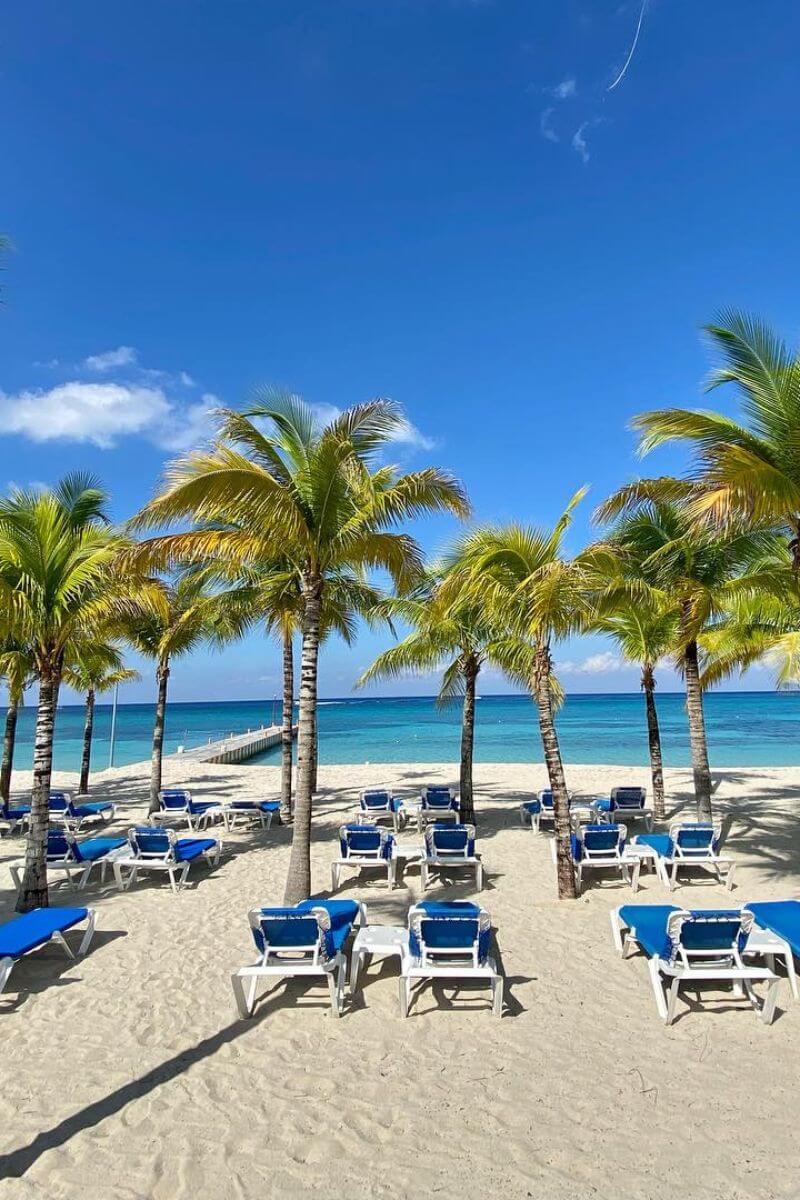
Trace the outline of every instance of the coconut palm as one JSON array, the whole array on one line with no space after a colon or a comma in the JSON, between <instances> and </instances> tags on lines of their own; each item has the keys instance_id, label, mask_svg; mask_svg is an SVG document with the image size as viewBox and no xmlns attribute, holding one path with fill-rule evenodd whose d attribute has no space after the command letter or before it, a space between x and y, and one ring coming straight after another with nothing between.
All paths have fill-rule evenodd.
<instances>
[{"instance_id":1,"label":"coconut palm","mask_svg":"<svg viewBox=\"0 0 800 1200\"><path fill-rule=\"evenodd\" d=\"M596 519L603 523L617 519L606 541L620 557L623 575L620 591L635 601L647 601L675 617L675 638L672 651L684 678L698 819L711 819L711 783L698 643L705 629L735 596L752 590L753 584L747 573L773 544L768 533L731 527L723 532L693 522L690 508L694 494L690 484L669 477L639 481L621 488L597 510Z\"/></svg>"},{"instance_id":2,"label":"coconut palm","mask_svg":"<svg viewBox=\"0 0 800 1200\"><path fill-rule=\"evenodd\" d=\"M85 695L85 720L78 794L88 795L96 695L110 691L120 683L138 678L137 672L124 667L119 649L115 645L94 640L73 647L70 659L65 665L62 678L73 689Z\"/></svg>"},{"instance_id":3,"label":"coconut palm","mask_svg":"<svg viewBox=\"0 0 800 1200\"><path fill-rule=\"evenodd\" d=\"M25 690L34 679L34 663L30 647L8 638L0 651L0 678L5 680L7 691L7 706L4 731L2 759L0 766L0 804L7 804L10 796L17 725L19 708L23 705Z\"/></svg>"},{"instance_id":4,"label":"coconut palm","mask_svg":"<svg viewBox=\"0 0 800 1200\"><path fill-rule=\"evenodd\" d=\"M641 667L641 686L645 699L654 811L657 820L665 819L665 803L661 739L655 695L656 683L656 664L672 647L675 640L677 616L673 609L666 609L651 597L633 596L623 590L617 593L610 611L597 617L596 628L614 639L624 659Z\"/></svg>"},{"instance_id":5,"label":"coconut palm","mask_svg":"<svg viewBox=\"0 0 800 1200\"><path fill-rule=\"evenodd\" d=\"M580 490L551 531L515 525L480 528L467 535L461 546L461 558L470 575L473 598L482 604L486 620L506 634L492 648L492 658L513 678L525 680L537 704L539 726L550 785L553 791L559 898L575 898L575 880L570 847L570 829L567 790L553 710L558 692L553 673L552 650L555 643L584 627L592 613L588 570L580 558L570 559L564 556L563 542L575 507L586 491Z\"/></svg>"},{"instance_id":6,"label":"coconut palm","mask_svg":"<svg viewBox=\"0 0 800 1200\"><path fill-rule=\"evenodd\" d=\"M186 571L170 581L163 581L158 584L163 603L134 612L130 620L119 630L125 638L139 653L155 661L157 690L151 759L149 813L158 812L162 779L163 749L169 678L174 660L184 656L205 642L215 641L219 644L230 636L235 636L238 630L225 626L230 614L226 614L224 601L220 593L210 591L201 573ZM133 561L141 561L134 556Z\"/></svg>"},{"instance_id":7,"label":"coconut palm","mask_svg":"<svg viewBox=\"0 0 800 1200\"><path fill-rule=\"evenodd\" d=\"M640 446L643 453L669 441L686 441L695 453L690 475L697 488L692 512L725 523L780 527L788 532L795 572L800 571L800 360L765 323L740 312L728 309L706 330L723 363L711 376L708 390L732 383L739 394L745 418L744 423L712 411L671 408L643 413L632 423L642 434Z\"/></svg>"},{"instance_id":8,"label":"coconut palm","mask_svg":"<svg viewBox=\"0 0 800 1200\"><path fill-rule=\"evenodd\" d=\"M460 802L462 819L474 824L476 817L473 792L473 759L476 685L491 634L480 607L469 594L467 577L457 548L445 566L431 574L411 597L394 597L385 603L382 610L393 619L399 619L412 627L412 631L399 643L380 654L358 681L359 688L372 680L394 678L442 670L442 680L437 702L442 706L462 697L462 719L460 765ZM448 578L450 586L446 595L439 584Z\"/></svg>"},{"instance_id":9,"label":"coconut palm","mask_svg":"<svg viewBox=\"0 0 800 1200\"><path fill-rule=\"evenodd\" d=\"M105 519L106 496L89 476L68 476L55 489L34 493L14 490L0 505L0 637L14 637L30 647L39 692L34 745L32 807L23 880L17 902L18 912L48 904L45 846L49 819L49 798L53 748L53 733L57 696L68 646L73 640L89 637L113 615L120 617L130 609L135 595L144 593L148 584L131 571L122 574L117 567L124 540L109 528Z\"/></svg>"},{"instance_id":10,"label":"coconut palm","mask_svg":"<svg viewBox=\"0 0 800 1200\"><path fill-rule=\"evenodd\" d=\"M286 888L286 903L294 903L310 895L310 835L319 649L324 595L331 572L347 567L353 570L384 569L401 592L413 585L421 571L421 553L412 538L395 530L404 521L427 512L444 511L463 517L469 509L463 490L451 476L434 468L403 474L376 459L406 425L393 403L380 400L352 407L322 426L311 407L299 399L268 393L246 413L223 412L220 439L214 449L185 456L170 468L164 490L136 517L136 527L149 529L188 519L205 523L233 519L244 528L239 535L239 554L286 556L293 564L302 598L301 632L302 636L298 742L298 774L292 845ZM151 561L173 561L176 554L195 553L201 562L214 556L223 537L211 529L150 540L145 549Z\"/></svg>"}]
</instances>

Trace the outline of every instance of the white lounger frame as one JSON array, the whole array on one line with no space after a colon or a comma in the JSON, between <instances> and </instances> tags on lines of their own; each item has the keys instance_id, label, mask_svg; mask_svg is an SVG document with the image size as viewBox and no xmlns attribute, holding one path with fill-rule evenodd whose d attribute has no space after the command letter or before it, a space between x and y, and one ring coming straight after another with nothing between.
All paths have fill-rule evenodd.
<instances>
[{"instance_id":1,"label":"white lounger frame","mask_svg":"<svg viewBox=\"0 0 800 1200\"><path fill-rule=\"evenodd\" d=\"M436 979L458 979L484 981L490 986L493 1016L502 1017L503 993L503 981L493 957L487 955L483 962L478 961L477 940L471 950L440 950L427 947L420 938L421 956L413 956L408 950L401 958L401 971L399 981L399 1002L401 1018L407 1018L412 996L412 982ZM490 927L489 913L482 909L478 919L480 928ZM419 912L420 920L428 919L424 912ZM412 909L410 916L413 921L416 912ZM474 916L464 920L476 920Z\"/></svg>"},{"instance_id":2,"label":"white lounger frame","mask_svg":"<svg viewBox=\"0 0 800 1200\"><path fill-rule=\"evenodd\" d=\"M313 976L326 978L329 987L332 1015L338 1018L343 1008L347 969L347 958L341 949L330 959L322 959L319 942L313 950L306 946L273 948L267 947L256 963L241 968L232 974L231 981L240 1018L246 1019L253 1015L258 983L260 978ZM321 930L330 927L330 916L325 908L313 908L301 915L316 916ZM254 908L247 914L252 930L259 930L262 917L262 908ZM366 923L366 910L359 904L358 922ZM246 990L245 981L250 981Z\"/></svg>"},{"instance_id":3,"label":"white lounger frame","mask_svg":"<svg viewBox=\"0 0 800 1200\"><path fill-rule=\"evenodd\" d=\"M170 848L164 855L144 855L124 854L113 860L112 864L118 890L128 890L136 878L139 871L164 871L168 873L172 891L176 893L185 886L189 869L199 859L195 858L188 861L174 861L174 845L178 839L174 830L168 828L161 831L169 838ZM210 867L215 867L219 864L222 847L222 840L217 837L214 849L203 851L202 856ZM131 870L127 880L122 877L124 868Z\"/></svg>"},{"instance_id":4,"label":"white lounger frame","mask_svg":"<svg viewBox=\"0 0 800 1200\"><path fill-rule=\"evenodd\" d=\"M582 890L584 871L596 869L619 869L623 879L635 894L638 890L641 862L638 858L627 855L625 851L613 853L606 850L597 850L587 851L584 844L583 851L584 857L579 861L573 860L576 882L576 889L579 896ZM550 841L552 862L557 866L557 849L556 838ZM627 831L625 826L615 822L619 825L621 841L627 841ZM574 828L581 829L580 823L575 819Z\"/></svg>"},{"instance_id":5,"label":"white lounger frame","mask_svg":"<svg viewBox=\"0 0 800 1200\"><path fill-rule=\"evenodd\" d=\"M476 891L482 890L483 884L483 866L480 856L476 854L471 855L467 853L468 845L461 851L432 853L430 849L429 835L433 832L428 828L425 835L425 854L420 863L421 871L421 884L423 892L428 889L432 873L436 871L458 869L465 869L474 871ZM467 833L468 839L474 841L476 833L474 826L467 826Z\"/></svg>"},{"instance_id":6,"label":"white lounger frame","mask_svg":"<svg viewBox=\"0 0 800 1200\"><path fill-rule=\"evenodd\" d=\"M387 859L382 856L382 848L388 834L381 830L381 844L375 851L355 851L334 860L331 865L331 889L335 892L339 888L341 880L341 873L343 868L352 868L360 872L361 868L385 868L387 873L387 881L390 891L394 887L396 880L397 863L393 855ZM339 838L345 837L345 831L343 827L339 832Z\"/></svg>"},{"instance_id":7,"label":"white lounger frame","mask_svg":"<svg viewBox=\"0 0 800 1200\"><path fill-rule=\"evenodd\" d=\"M735 995L745 995L762 1021L767 1025L773 1021L780 979L771 968L759 968L746 965L737 947L733 945L729 952L690 951L677 944L676 959L669 961L657 956L648 957L648 970L659 1016L668 1024L673 1023L680 985L708 982L730 983ZM621 918L619 908L610 913L613 941L624 958L632 946L639 946L634 934ZM690 913L679 909L668 917L667 934L675 944L676 935L674 931ZM754 923L752 913L742 910L742 926L748 934ZM753 985L763 982L768 984L767 994L763 1002L759 1000Z\"/></svg>"},{"instance_id":8,"label":"white lounger frame","mask_svg":"<svg viewBox=\"0 0 800 1200\"><path fill-rule=\"evenodd\" d=\"M95 909L87 909L87 926L78 949L77 953L73 952L61 931L54 931L46 941L17 957L7 956L0 958L0 994L3 991L14 966L20 959L41 949L52 941L61 946L68 958L72 960L82 956L87 952L95 931L97 917Z\"/></svg>"},{"instance_id":9,"label":"white lounger frame","mask_svg":"<svg viewBox=\"0 0 800 1200\"><path fill-rule=\"evenodd\" d=\"M732 888L735 863L730 857L723 855L709 846L707 850L697 851L682 849L677 842L677 831L686 826L687 822L676 822L669 827L669 835L675 846L675 851L671 859L657 854L655 858L655 866L666 888L670 891L675 890L678 870L683 867L707 867L716 873L718 881L730 892ZM718 842L721 836L721 825L717 823L708 823L713 830L713 839ZM723 878L722 867L727 868Z\"/></svg>"}]
</instances>

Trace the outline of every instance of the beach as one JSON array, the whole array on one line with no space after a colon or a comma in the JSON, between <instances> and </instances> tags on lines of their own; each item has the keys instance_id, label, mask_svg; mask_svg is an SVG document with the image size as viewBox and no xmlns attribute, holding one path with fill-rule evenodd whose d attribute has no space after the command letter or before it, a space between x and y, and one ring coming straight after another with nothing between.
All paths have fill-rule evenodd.
<instances>
[{"instance_id":1,"label":"beach","mask_svg":"<svg viewBox=\"0 0 800 1200\"><path fill-rule=\"evenodd\" d=\"M0 1197L4 1200L189 1200L245 1200L261 1196L388 1197L633 1197L763 1198L796 1196L800 1157L796 1129L800 1011L782 980L775 1023L764 1027L748 1005L719 992L719 1002L699 1007L687 991L671 1028L658 1019L643 957L620 960L611 945L608 912L631 899L630 891L610 875L590 884L579 901L558 903L548 837L520 827L517 804L547 782L543 765L481 764L474 768L479 841L487 882L478 897L465 881L431 887L430 897L479 898L492 916L507 991L504 1017L492 1019L486 990L425 987L404 1022L398 1015L397 960L374 960L340 1021L330 1017L326 987L303 981L273 984L250 1022L237 1019L229 974L255 957L246 920L249 907L282 901L291 833L286 827L227 833L220 868L192 867L187 890L175 897L164 880L138 882L125 894L93 880L82 894L53 888L51 902L96 907L99 927L87 958L71 963L52 945L18 964L0 1001L4 1059L0 1095ZM714 772L716 814L731 824L726 847L738 863L731 897L716 883L690 882L670 897L651 873L643 873L637 901L712 906L797 896L800 872L797 802L800 768L725 768ZM398 764L321 767L313 827L313 892L328 895L337 826L351 816L359 787L384 784L411 798L425 782L457 783L455 765ZM189 765L174 756L165 760L165 783L188 785L200 800L277 796L277 767ZM421 897L418 869L409 869L390 893L384 876L347 874L337 895L364 900L372 923L404 924L408 906ZM148 766L139 764L96 775L91 798L117 802L114 832L145 818ZM617 783L650 783L645 767L567 766L568 786L581 795L605 795ZM0 919L14 911L8 866L24 851L24 838L0 839ZM691 775L684 769L666 771L668 811L692 815ZM75 774L57 773L52 786L75 786ZM14 779L17 795L30 783L22 772Z\"/></svg>"}]
</instances>

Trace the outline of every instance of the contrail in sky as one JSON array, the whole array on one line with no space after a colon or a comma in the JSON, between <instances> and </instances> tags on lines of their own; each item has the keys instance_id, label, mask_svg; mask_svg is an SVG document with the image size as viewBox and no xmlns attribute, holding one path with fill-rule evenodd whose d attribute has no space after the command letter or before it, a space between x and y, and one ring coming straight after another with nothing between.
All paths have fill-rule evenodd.
<instances>
[{"instance_id":1,"label":"contrail in sky","mask_svg":"<svg viewBox=\"0 0 800 1200\"><path fill-rule=\"evenodd\" d=\"M637 46L642 26L643 19L647 5L647 0L643 0L636 29L634 38L627 58L624 65L615 80L607 89L608 92L614 90L623 79L631 62Z\"/></svg>"}]
</instances>

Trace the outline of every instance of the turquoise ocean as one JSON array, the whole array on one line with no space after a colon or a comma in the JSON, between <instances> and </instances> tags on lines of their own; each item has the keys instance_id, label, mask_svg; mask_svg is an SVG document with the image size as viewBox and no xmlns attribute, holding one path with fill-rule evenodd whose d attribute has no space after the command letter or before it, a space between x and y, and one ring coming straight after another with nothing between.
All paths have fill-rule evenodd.
<instances>
[{"instance_id":1,"label":"turquoise ocean","mask_svg":"<svg viewBox=\"0 0 800 1200\"><path fill-rule=\"evenodd\" d=\"M379 762L454 762L459 755L460 715L458 705L440 711L431 697L322 700L319 709L320 762L332 764ZM800 693L716 692L706 696L706 713L712 766L800 765ZM640 694L569 695L557 719L564 759L568 762L646 765L648 757L644 704ZM478 762L541 762L542 758L534 707L528 698L519 696L485 696L477 703L475 757ZM166 727L166 753L280 719L277 701L169 704ZM153 711L152 705L119 705L114 763L122 766L150 757ZM686 766L690 761L683 696L664 692L657 697L666 766ZM55 769L74 770L79 767L83 720L81 706L61 706L56 722ZM111 708L102 704L96 711L93 765L96 770L108 766ZM15 766L31 767L35 708L29 705L20 714ZM278 763L280 751L276 748L250 762Z\"/></svg>"}]
</instances>

